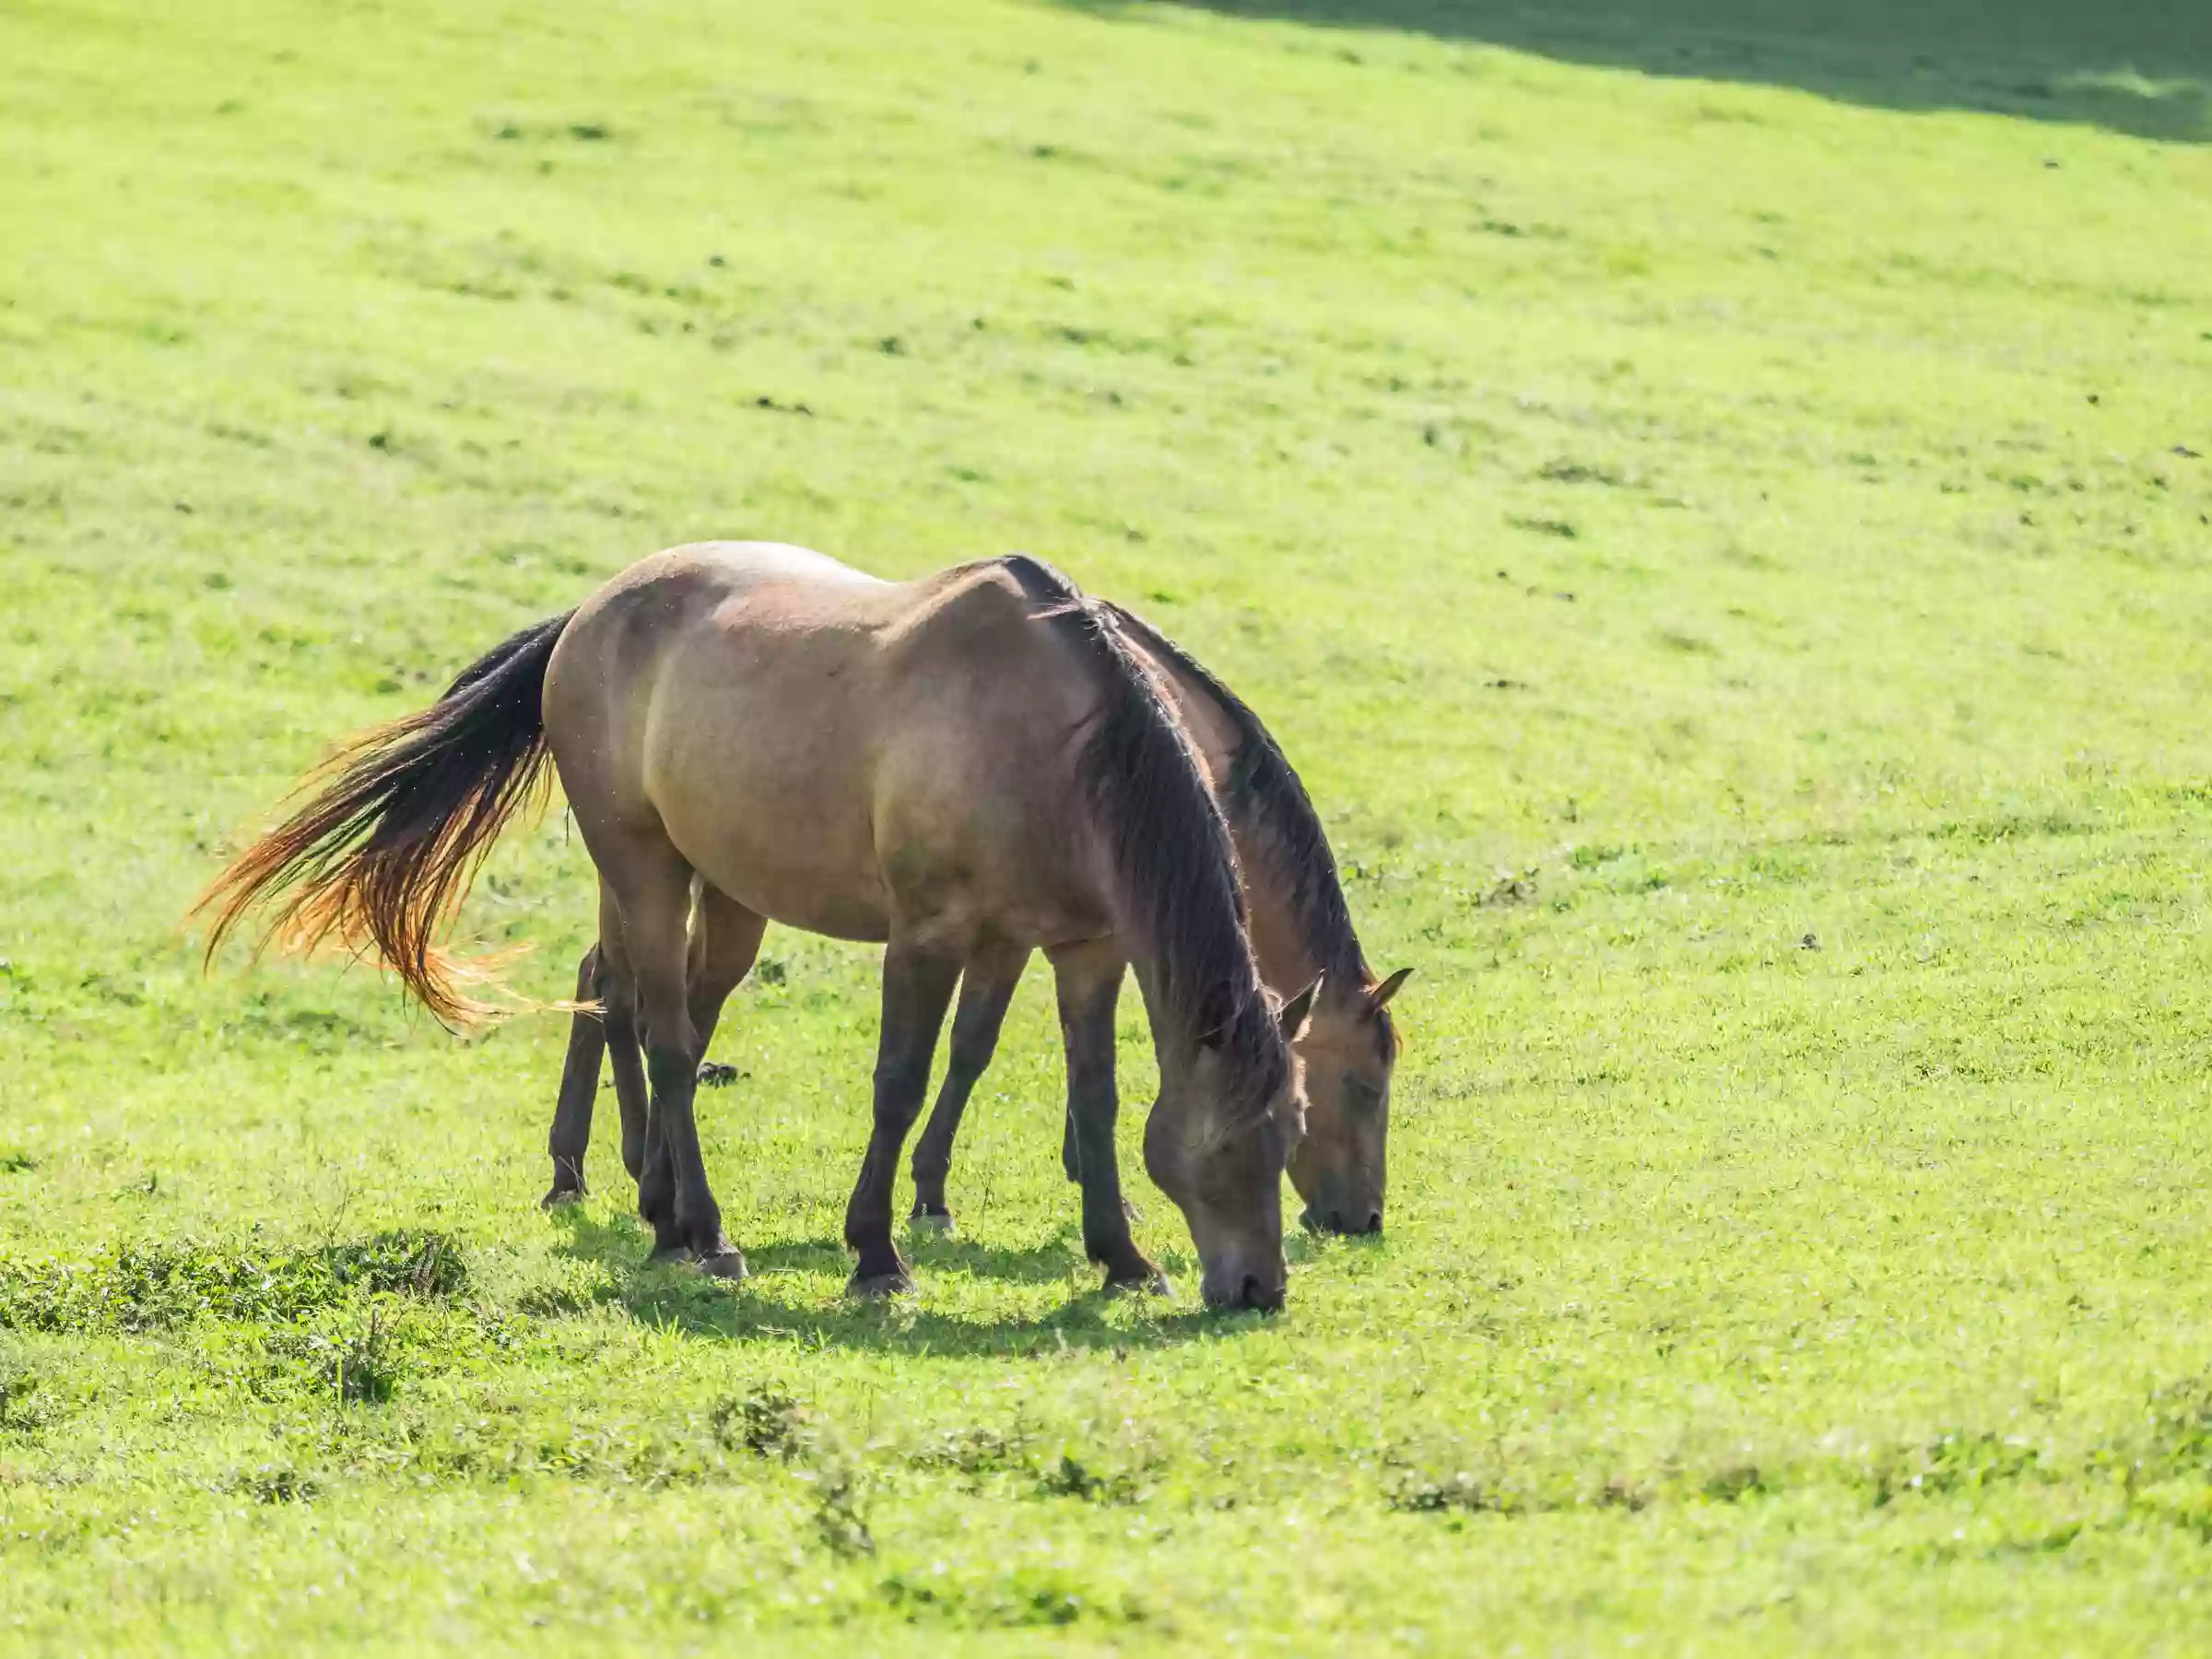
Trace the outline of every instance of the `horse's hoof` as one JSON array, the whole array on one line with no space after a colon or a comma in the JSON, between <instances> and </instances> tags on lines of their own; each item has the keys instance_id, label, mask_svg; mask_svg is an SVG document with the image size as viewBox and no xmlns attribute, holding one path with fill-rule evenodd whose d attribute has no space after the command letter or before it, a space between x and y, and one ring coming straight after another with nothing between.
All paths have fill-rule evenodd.
<instances>
[{"instance_id":1,"label":"horse's hoof","mask_svg":"<svg viewBox=\"0 0 2212 1659\"><path fill-rule=\"evenodd\" d=\"M876 1300L914 1294L916 1288L912 1277L903 1270L865 1276L856 1272L849 1282L846 1290L846 1296L860 1300Z\"/></svg>"},{"instance_id":2,"label":"horse's hoof","mask_svg":"<svg viewBox=\"0 0 2212 1659\"><path fill-rule=\"evenodd\" d=\"M548 1211L577 1204L582 1201L587 1194L582 1186L571 1188L557 1186L547 1194L541 1201L541 1208Z\"/></svg>"},{"instance_id":3,"label":"horse's hoof","mask_svg":"<svg viewBox=\"0 0 2212 1659\"><path fill-rule=\"evenodd\" d=\"M712 1088L726 1088L737 1081L741 1074L735 1065L724 1063L707 1062L700 1066L697 1075L697 1083Z\"/></svg>"},{"instance_id":4,"label":"horse's hoof","mask_svg":"<svg viewBox=\"0 0 2212 1659\"><path fill-rule=\"evenodd\" d=\"M1128 1277L1108 1277L1103 1288L1107 1296L1151 1296L1171 1300L1173 1296L1172 1283L1165 1273L1156 1268L1145 1274Z\"/></svg>"},{"instance_id":5,"label":"horse's hoof","mask_svg":"<svg viewBox=\"0 0 2212 1659\"><path fill-rule=\"evenodd\" d=\"M710 1255L693 1255L698 1270L705 1276L735 1282L748 1277L748 1270L745 1256L741 1251L733 1247Z\"/></svg>"},{"instance_id":6,"label":"horse's hoof","mask_svg":"<svg viewBox=\"0 0 2212 1659\"><path fill-rule=\"evenodd\" d=\"M949 1237L955 1233L955 1219L949 1212L927 1212L917 1210L909 1218L909 1227L913 1232L935 1233Z\"/></svg>"}]
</instances>

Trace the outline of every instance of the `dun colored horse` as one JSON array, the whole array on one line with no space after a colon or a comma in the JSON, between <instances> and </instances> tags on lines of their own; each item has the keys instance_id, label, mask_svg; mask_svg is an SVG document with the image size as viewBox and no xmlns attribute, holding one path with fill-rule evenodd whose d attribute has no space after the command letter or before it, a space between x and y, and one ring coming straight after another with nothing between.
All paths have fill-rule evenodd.
<instances>
[{"instance_id":1,"label":"dun colored horse","mask_svg":"<svg viewBox=\"0 0 2212 1659\"><path fill-rule=\"evenodd\" d=\"M488 844L555 767L600 879L599 940L589 967L616 1061L641 1050L647 1107L634 1166L656 1256L742 1277L703 1168L693 1110L697 1069L720 1004L750 969L767 922L886 946L872 1137L846 1214L855 1293L884 1293L912 1285L892 1237L892 1189L902 1144L923 1103L937 1035L964 968L1045 951L1056 972L1066 1028L1086 1248L1114 1284L1154 1284L1159 1276L1130 1238L1112 1156L1112 1006L1124 967L1134 959L1150 1020L1161 1084L1143 1140L1147 1172L1185 1215L1211 1306L1276 1308L1286 1294L1279 1182L1305 1116L1297 1054L1315 987L1278 1007L1260 982L1228 828L1190 737L1116 617L1038 561L1016 555L902 584L880 582L804 548L708 543L649 557L572 612L522 631L473 665L432 707L363 735L333 761L322 791L232 863L210 889L211 951L259 900L276 901L275 933L300 948L325 940L376 951L438 1018L464 1021L493 1011L467 988L476 972L435 944Z\"/></svg>"},{"instance_id":2,"label":"dun colored horse","mask_svg":"<svg viewBox=\"0 0 2212 1659\"><path fill-rule=\"evenodd\" d=\"M1319 981L1321 989L1298 1047L1307 1098L1306 1132L1290 1159L1288 1173L1306 1206L1302 1221L1318 1231L1379 1232L1384 1203L1389 1095L1398 1043L1386 1006L1411 970L1376 981L1361 949L1321 821L1297 774L1258 716L1230 688L1140 618L1105 603L1124 638L1164 688L1205 763L1226 816L1246 886L1252 937L1263 982L1284 994ZM911 1225L948 1230L953 1223L946 1192L955 1137L973 1089L993 1058L1008 1006L1031 952L1009 947L980 951L965 967L952 1024L947 1076L911 1161L915 1194ZM588 1008L577 1014L550 1141L554 1171L548 1206L578 1198L603 1056L611 1058L628 1162L635 1171L646 1118L645 1088L632 1032ZM1085 1158L1112 1157L1112 1147L1081 1145L1082 1124L1114 1120L1111 1097L1093 1108L1083 1096L1113 1093L1112 1048L1070 1036L1069 1100L1063 1156L1069 1181L1080 1182ZM1077 1034L1112 1012L1081 1006L1085 984L1061 998L1064 1027ZM579 973L579 1000L605 998L594 955L587 954ZM694 1010L711 1029L721 1003L702 1007L695 988Z\"/></svg>"},{"instance_id":3,"label":"dun colored horse","mask_svg":"<svg viewBox=\"0 0 2212 1659\"><path fill-rule=\"evenodd\" d=\"M1378 982L1367 966L1320 818L1295 771L1258 716L1233 691L1143 619L1108 604L1116 623L1166 690L1205 761L1226 814L1247 890L1249 929L1264 983L1280 993L1319 982L1311 1016L1296 1043L1307 1098L1306 1132L1290 1157L1288 1174L1306 1206L1302 1221L1316 1231L1379 1233L1384 1203L1389 1095L1399 1044L1386 1006L1411 973L1405 968ZM945 1192L955 1136L972 1089L994 1053L1005 1014L1028 956L971 961L960 986L945 1081L912 1157L915 1224L949 1228L951 1217ZM1073 1099L1063 1159L1070 1181L1080 1179Z\"/></svg>"}]
</instances>

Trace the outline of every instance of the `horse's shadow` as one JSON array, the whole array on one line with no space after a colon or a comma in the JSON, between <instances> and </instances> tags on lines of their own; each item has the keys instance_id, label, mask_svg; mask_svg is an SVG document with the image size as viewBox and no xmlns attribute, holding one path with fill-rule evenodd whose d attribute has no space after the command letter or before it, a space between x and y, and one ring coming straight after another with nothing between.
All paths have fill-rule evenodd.
<instances>
[{"instance_id":1,"label":"horse's shadow","mask_svg":"<svg viewBox=\"0 0 2212 1659\"><path fill-rule=\"evenodd\" d=\"M633 1318L698 1337L733 1341L771 1340L913 1354L1025 1356L1057 1348L1119 1349L1164 1347L1257 1322L1261 1315L1216 1315L1198 1311L1186 1294L1170 1301L1147 1301L1145 1318L1112 1318L1114 1300L1098 1287L1098 1272L1065 1237L1028 1248L995 1246L959 1237L925 1240L912 1252L918 1294L876 1301L840 1297L825 1306L818 1292L819 1275L842 1278L851 1260L841 1242L811 1241L751 1246L747 1253L751 1277L738 1283L707 1278L688 1268L646 1265L650 1237L641 1224L628 1218L606 1219L574 1207L558 1212L561 1254L600 1268L605 1276L590 1295L599 1304L619 1306ZM1032 1285L1068 1284L1070 1300L1042 1314L995 1318L965 1317L932 1309L932 1275L963 1270L975 1276Z\"/></svg>"}]
</instances>

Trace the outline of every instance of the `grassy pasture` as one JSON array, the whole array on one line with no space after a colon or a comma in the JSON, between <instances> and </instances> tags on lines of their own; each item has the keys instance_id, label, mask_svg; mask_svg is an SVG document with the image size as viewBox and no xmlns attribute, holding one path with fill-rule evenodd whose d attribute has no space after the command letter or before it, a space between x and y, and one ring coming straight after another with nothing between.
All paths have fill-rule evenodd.
<instances>
[{"instance_id":1,"label":"grassy pasture","mask_svg":"<svg viewBox=\"0 0 2212 1659\"><path fill-rule=\"evenodd\" d=\"M2212 1598L2212 946L2205 877L2212 804L2212 173L2205 25L2179 5L2017 6L1998 40L1966 0L1854 9L1747 0L1169 6L992 3L481 7L23 0L0 17L0 1650L962 1652L1684 1650L2195 1651ZM179 915L238 835L336 735L416 706L482 648L655 547L704 535L775 535L895 574L1023 547L1155 617L1267 713L1324 806L1373 958L1411 965L1385 1237L1294 1246L1291 1309L1276 1321L1198 1316L1187 1238L1149 1189L1140 1238L1182 1280L1179 1306L1101 1301L1057 1170L1059 1065L1043 976L1025 988L955 1170L962 1236L920 1248L918 1300L847 1306L840 1215L864 1137L875 979L869 953L777 932L716 1044L740 1080L701 1099L710 1169L759 1277L735 1289L651 1273L604 1135L581 1212L535 1212L562 1027L545 1018L453 1041L365 971L230 959L204 981ZM589 869L556 812L501 849L467 915L475 936L535 946L517 981L555 995L586 938ZM1149 1098L1132 999L1124 1093Z\"/></svg>"}]
</instances>

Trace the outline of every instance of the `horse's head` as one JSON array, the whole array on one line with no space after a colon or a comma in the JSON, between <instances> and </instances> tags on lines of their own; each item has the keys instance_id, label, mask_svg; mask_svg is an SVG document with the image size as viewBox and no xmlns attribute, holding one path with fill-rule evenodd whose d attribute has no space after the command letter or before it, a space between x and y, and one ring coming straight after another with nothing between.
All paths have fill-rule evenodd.
<instances>
[{"instance_id":1,"label":"horse's head","mask_svg":"<svg viewBox=\"0 0 2212 1659\"><path fill-rule=\"evenodd\" d=\"M1305 1102L1294 1048L1310 1018L1316 988L1310 988L1266 1020L1264 1030L1238 1030L1226 1023L1200 1026L1205 1034L1181 1055L1162 1051L1161 1092L1146 1124L1145 1153L1147 1173L1183 1214L1201 1259L1203 1300L1217 1310L1279 1309L1288 1291L1280 1192L1284 1166L1303 1133ZM1257 1100L1251 1087L1254 1075L1271 1077L1271 1087Z\"/></svg>"},{"instance_id":2,"label":"horse's head","mask_svg":"<svg viewBox=\"0 0 2212 1659\"><path fill-rule=\"evenodd\" d=\"M1324 982L1299 1044L1306 1097L1305 1133L1290 1155L1288 1169L1292 1184L1307 1206L1301 1221L1316 1230L1353 1234L1378 1233L1382 1224L1391 1080L1399 1044L1385 1008L1412 971L1401 970L1376 984Z\"/></svg>"}]
</instances>

